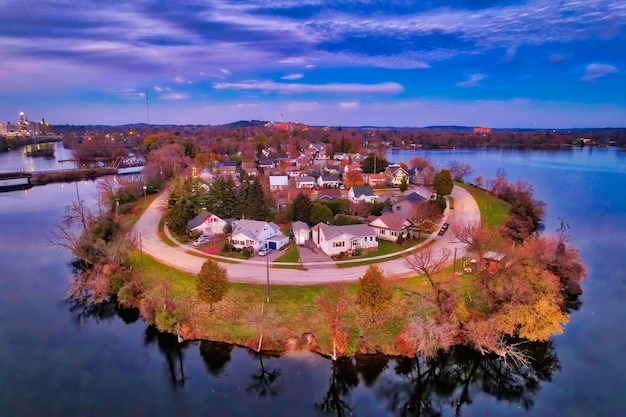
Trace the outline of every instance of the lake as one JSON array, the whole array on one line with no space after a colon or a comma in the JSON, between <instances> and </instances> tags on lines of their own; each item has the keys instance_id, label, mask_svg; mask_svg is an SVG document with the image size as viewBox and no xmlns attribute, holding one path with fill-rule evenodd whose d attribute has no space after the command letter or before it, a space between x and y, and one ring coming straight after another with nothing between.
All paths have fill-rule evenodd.
<instances>
[{"instance_id":1,"label":"lake","mask_svg":"<svg viewBox=\"0 0 626 417\"><path fill-rule=\"evenodd\" d=\"M460 347L430 363L408 359L368 356L335 362L303 351L279 357L258 356L246 349L209 341L176 343L175 339L146 327L133 311L119 311L111 305L95 310L85 310L64 301L72 256L47 242L65 208L78 195L92 201L96 188L93 182L57 184L0 194L0 385L0 416L174 416L314 416L323 415L392 416L461 415L561 416L626 415L626 335L624 331L626 290L626 187L626 153L613 148L580 148L566 151L505 151L501 150L389 151L389 161L407 161L414 155L429 157L437 167L445 167L452 160L470 163L477 175L493 179L498 168L505 168L509 180L523 179L534 184L536 197L547 203L546 233L553 233L564 218L570 225L570 243L580 249L590 276L583 283L582 307L572 315L564 333L547 344L533 346L534 363L532 369L503 369L501 362ZM0 171L13 171L45 164L15 153L0 155ZM58 166L56 159L46 163Z\"/></svg>"}]
</instances>

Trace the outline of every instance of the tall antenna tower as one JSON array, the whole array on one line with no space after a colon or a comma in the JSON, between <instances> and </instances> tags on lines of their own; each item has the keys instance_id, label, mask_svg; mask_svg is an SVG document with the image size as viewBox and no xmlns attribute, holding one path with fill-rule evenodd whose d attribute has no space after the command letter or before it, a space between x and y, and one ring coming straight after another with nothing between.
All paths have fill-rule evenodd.
<instances>
[{"instance_id":1,"label":"tall antenna tower","mask_svg":"<svg viewBox=\"0 0 626 417\"><path fill-rule=\"evenodd\" d=\"M148 90L146 88L145 92L146 102L147 119L147 123L150 124L149 106Z\"/></svg>"}]
</instances>

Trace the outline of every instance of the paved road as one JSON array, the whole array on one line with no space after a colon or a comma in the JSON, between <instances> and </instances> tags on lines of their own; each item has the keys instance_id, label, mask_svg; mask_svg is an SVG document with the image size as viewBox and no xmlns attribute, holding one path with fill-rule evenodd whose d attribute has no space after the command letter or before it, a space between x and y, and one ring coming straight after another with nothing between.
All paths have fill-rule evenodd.
<instances>
[{"instance_id":1,"label":"paved road","mask_svg":"<svg viewBox=\"0 0 626 417\"><path fill-rule=\"evenodd\" d=\"M149 206L134 226L133 230L138 243L141 242L142 251L163 263L183 271L194 274L198 273L205 259L188 253L190 248L186 246L170 247L158 237L158 225L166 206L167 197L164 192ZM275 284L303 285L357 281L364 273L368 266L337 268L334 262L315 262L315 268L307 269L306 263L303 270L276 268L270 268L270 283ZM477 204L469 192L460 187L455 186L451 195L454 200L454 210L446 210L443 221L449 222L451 229L455 223L480 222L480 212ZM267 279L265 261L249 260L237 264L225 263L220 264L226 268L231 282L265 283ZM457 258L465 255L465 245L451 241L451 230L443 236L431 235L423 245L434 239L433 249L436 256L441 257L444 249L457 250ZM385 261L381 256L379 265L388 277L399 277L414 274L408 267L403 259Z\"/></svg>"}]
</instances>

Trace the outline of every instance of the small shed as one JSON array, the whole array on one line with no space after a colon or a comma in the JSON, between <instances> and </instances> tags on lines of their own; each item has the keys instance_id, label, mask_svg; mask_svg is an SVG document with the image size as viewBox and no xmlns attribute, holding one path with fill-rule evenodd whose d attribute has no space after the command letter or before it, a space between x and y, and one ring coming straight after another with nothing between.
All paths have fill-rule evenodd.
<instances>
[{"instance_id":1,"label":"small shed","mask_svg":"<svg viewBox=\"0 0 626 417\"><path fill-rule=\"evenodd\" d=\"M292 228L296 245L304 245L310 237L310 230L307 224L301 221L297 221L292 224Z\"/></svg>"},{"instance_id":2,"label":"small shed","mask_svg":"<svg viewBox=\"0 0 626 417\"><path fill-rule=\"evenodd\" d=\"M505 254L492 251L488 251L483 254L483 267L482 265L483 270L488 270L488 272L493 273L497 272L502 266L504 260L506 256Z\"/></svg>"}]
</instances>

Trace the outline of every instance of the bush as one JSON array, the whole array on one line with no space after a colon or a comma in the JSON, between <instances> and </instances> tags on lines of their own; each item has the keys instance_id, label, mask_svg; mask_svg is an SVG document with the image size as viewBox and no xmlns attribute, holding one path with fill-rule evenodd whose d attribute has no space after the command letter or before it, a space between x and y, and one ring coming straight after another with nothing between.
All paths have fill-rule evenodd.
<instances>
[{"instance_id":1,"label":"bush","mask_svg":"<svg viewBox=\"0 0 626 417\"><path fill-rule=\"evenodd\" d=\"M404 243L405 239L403 235L401 234L400 234L397 239L396 242L398 245L402 245Z\"/></svg>"},{"instance_id":2,"label":"bush","mask_svg":"<svg viewBox=\"0 0 626 417\"><path fill-rule=\"evenodd\" d=\"M223 246L221 252L224 253L231 253L233 251L233 247L227 241Z\"/></svg>"}]
</instances>

